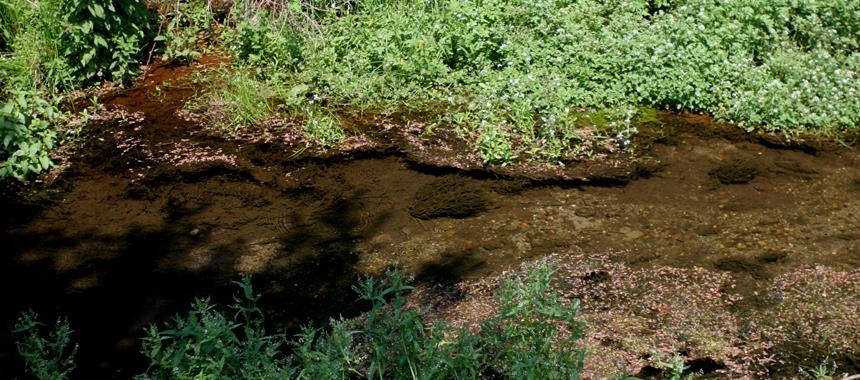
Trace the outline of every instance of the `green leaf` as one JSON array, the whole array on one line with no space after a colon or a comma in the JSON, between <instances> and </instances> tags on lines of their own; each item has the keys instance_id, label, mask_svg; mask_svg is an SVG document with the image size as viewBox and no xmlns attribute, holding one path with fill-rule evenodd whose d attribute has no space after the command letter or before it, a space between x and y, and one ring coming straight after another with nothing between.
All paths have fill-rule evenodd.
<instances>
[{"instance_id":1,"label":"green leaf","mask_svg":"<svg viewBox=\"0 0 860 380\"><path fill-rule=\"evenodd\" d=\"M94 49L90 49L90 50L82 55L81 60L81 66L87 66L88 64L96 54L96 50Z\"/></svg>"},{"instance_id":2,"label":"green leaf","mask_svg":"<svg viewBox=\"0 0 860 380\"><path fill-rule=\"evenodd\" d=\"M89 34L93 29L93 25L92 21L88 20L85 20L81 27L81 31L86 34Z\"/></svg>"},{"instance_id":3,"label":"green leaf","mask_svg":"<svg viewBox=\"0 0 860 380\"><path fill-rule=\"evenodd\" d=\"M289 92L288 93L288 97L291 98L296 98L298 97L306 94L310 87L308 85L304 84L300 84L291 88Z\"/></svg>"},{"instance_id":4,"label":"green leaf","mask_svg":"<svg viewBox=\"0 0 860 380\"><path fill-rule=\"evenodd\" d=\"M93 40L95 45L100 45L105 48L109 48L107 42L102 36L98 34L94 34L93 36Z\"/></svg>"},{"instance_id":5,"label":"green leaf","mask_svg":"<svg viewBox=\"0 0 860 380\"><path fill-rule=\"evenodd\" d=\"M41 165L43 169L45 169L49 168L52 164L51 160L49 159L47 155L44 155L39 158L39 160Z\"/></svg>"},{"instance_id":6,"label":"green leaf","mask_svg":"<svg viewBox=\"0 0 860 380\"><path fill-rule=\"evenodd\" d=\"M97 4L92 4L87 6L88 10L89 10L90 14L98 18L103 19L105 18L104 9L101 5Z\"/></svg>"}]
</instances>

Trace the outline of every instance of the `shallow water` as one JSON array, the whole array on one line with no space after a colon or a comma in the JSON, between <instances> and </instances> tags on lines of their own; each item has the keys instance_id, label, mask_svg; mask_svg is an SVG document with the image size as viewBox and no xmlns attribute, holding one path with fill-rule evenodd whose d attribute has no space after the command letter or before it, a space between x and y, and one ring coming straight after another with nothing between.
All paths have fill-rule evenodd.
<instances>
[{"instance_id":1,"label":"shallow water","mask_svg":"<svg viewBox=\"0 0 860 380\"><path fill-rule=\"evenodd\" d=\"M191 123L158 116L161 108L147 104L137 108L148 116L141 124L101 129L57 183L25 198L8 200L2 220L2 274L4 331L9 331L19 311L31 308L47 317L68 316L81 344L79 378L127 378L145 365L136 351L145 326L184 310L194 297L209 296L228 302L238 274L253 273L265 307L278 329L290 330L302 323L355 312L350 286L360 275L378 273L393 264L405 268L423 282L450 282L484 276L551 253L611 252L612 259L634 266L696 266L733 273L739 285L734 291L744 295L756 293L769 278L807 264L820 263L842 268L860 268L860 150L807 151L775 148L742 140L700 133L680 119L669 121L681 130L667 143L655 145L649 155L663 164L653 175L619 186L591 186L581 181L540 182L493 178L487 174L462 174L416 164L396 153L372 153L350 159L292 161L268 146L242 146L196 133ZM442 176L459 175L488 194L488 209L468 218L416 219L408 211L417 190ZM0 378L19 372L11 338L3 333L0 348ZM740 166L742 179L725 181ZM112 100L117 105L134 94Z\"/></svg>"}]
</instances>

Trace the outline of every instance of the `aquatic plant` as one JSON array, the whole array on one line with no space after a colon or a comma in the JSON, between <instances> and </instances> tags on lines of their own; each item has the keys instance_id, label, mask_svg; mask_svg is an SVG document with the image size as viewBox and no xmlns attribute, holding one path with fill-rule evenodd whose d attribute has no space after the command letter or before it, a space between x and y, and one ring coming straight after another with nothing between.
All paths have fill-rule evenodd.
<instances>
[{"instance_id":1,"label":"aquatic plant","mask_svg":"<svg viewBox=\"0 0 860 380\"><path fill-rule=\"evenodd\" d=\"M823 360L839 366L857 362L860 356L860 274L857 270L844 272L821 266L804 268L779 276L763 296L764 306L749 329L758 332L775 345L776 359L784 363L789 363L795 367L818 368Z\"/></svg>"}]
</instances>

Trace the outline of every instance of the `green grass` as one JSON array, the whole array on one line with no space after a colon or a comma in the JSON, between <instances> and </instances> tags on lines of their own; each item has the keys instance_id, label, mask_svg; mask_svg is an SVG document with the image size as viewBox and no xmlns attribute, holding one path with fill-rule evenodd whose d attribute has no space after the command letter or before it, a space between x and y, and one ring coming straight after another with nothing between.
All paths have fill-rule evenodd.
<instances>
[{"instance_id":1,"label":"green grass","mask_svg":"<svg viewBox=\"0 0 860 380\"><path fill-rule=\"evenodd\" d=\"M334 146L345 138L345 133L338 119L327 111L323 109L309 107L305 111L304 133L307 139L316 143L325 148Z\"/></svg>"},{"instance_id":2,"label":"green grass","mask_svg":"<svg viewBox=\"0 0 860 380\"><path fill-rule=\"evenodd\" d=\"M309 2L284 2L281 11L255 10L251 1L235 8L224 44L235 53L236 63L253 67L260 80L291 87L301 83L331 108L387 113L405 109L430 113L471 141L487 162L505 162L516 159L556 161L580 156L601 141L621 145L636 132L634 124L640 106L703 112L748 129L796 135L807 132L833 134L856 128L860 119L859 53L860 4L846 0L799 2L784 0L698 0L676 1L516 0L404 0L336 2L320 9ZM589 122L584 115L602 114L600 122Z\"/></svg>"},{"instance_id":3,"label":"green grass","mask_svg":"<svg viewBox=\"0 0 860 380\"><path fill-rule=\"evenodd\" d=\"M262 123L265 119L271 116L275 109L272 102L274 96L272 88L265 83L256 80L244 71L227 71L221 70L216 73L217 78L212 86L214 90L210 93L204 95L205 106L216 105L223 108L223 114L228 117L223 126L233 130Z\"/></svg>"}]
</instances>

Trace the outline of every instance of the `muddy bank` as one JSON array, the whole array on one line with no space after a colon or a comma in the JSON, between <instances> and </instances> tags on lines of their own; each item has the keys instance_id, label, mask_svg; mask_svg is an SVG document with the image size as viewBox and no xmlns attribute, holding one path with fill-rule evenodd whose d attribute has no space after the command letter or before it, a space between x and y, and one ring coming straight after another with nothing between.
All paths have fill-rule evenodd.
<instances>
[{"instance_id":1,"label":"muddy bank","mask_svg":"<svg viewBox=\"0 0 860 380\"><path fill-rule=\"evenodd\" d=\"M79 378L126 378L143 368L136 341L149 323L164 321L201 295L229 303L232 280L242 273L253 273L274 329L287 332L308 321L324 322L330 315L354 315L349 287L357 278L398 264L422 282L450 284L481 279L547 255L572 263L594 259L644 278L655 270L672 282L673 273L689 273L733 286L706 288L719 299L739 300L719 311L735 319L763 308L759 295L772 293L775 282L800 269L824 265L832 271L852 271L860 267L860 171L860 149L804 148L729 132L702 117L664 114L664 131L643 141L638 153L561 167L488 168L451 148L457 141L444 139L399 145L417 131L390 129L368 137L378 139L343 151L317 151L289 138L293 130L270 130L271 138L232 136L202 126L182 111L182 104L196 89L179 81L160 93L161 83L190 76L192 67L160 67L132 89L115 92L103 100L118 116L91 121L78 143L68 147L62 167L35 187L5 190L2 220L4 305L0 338L0 378L20 371L9 331L19 311L33 308L49 318L68 315L81 343ZM652 333L688 316L678 311L657 323L643 312L637 341L664 347ZM716 329L720 342L734 342L741 330L699 322L701 329ZM672 310L682 308L701 293L679 291ZM618 348L625 355L647 354L648 346ZM464 187L481 197L459 203ZM621 286L624 299L635 300L638 293ZM613 328L609 318L601 326ZM700 355L725 361L725 357Z\"/></svg>"}]
</instances>

